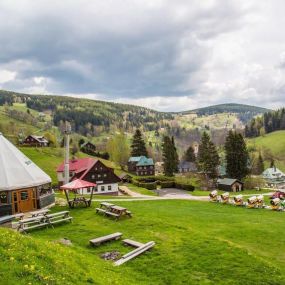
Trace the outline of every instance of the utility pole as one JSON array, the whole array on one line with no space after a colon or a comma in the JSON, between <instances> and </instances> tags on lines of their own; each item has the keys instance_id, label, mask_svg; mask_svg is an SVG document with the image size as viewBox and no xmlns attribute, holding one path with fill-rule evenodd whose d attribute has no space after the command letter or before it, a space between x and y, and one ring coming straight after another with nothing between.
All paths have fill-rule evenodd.
<instances>
[{"instance_id":1,"label":"utility pole","mask_svg":"<svg viewBox=\"0 0 285 285\"><path fill-rule=\"evenodd\" d=\"M64 139L65 148L64 165L64 184L70 183L69 182L69 144L70 140L71 126L69 122L65 122Z\"/></svg>"}]
</instances>

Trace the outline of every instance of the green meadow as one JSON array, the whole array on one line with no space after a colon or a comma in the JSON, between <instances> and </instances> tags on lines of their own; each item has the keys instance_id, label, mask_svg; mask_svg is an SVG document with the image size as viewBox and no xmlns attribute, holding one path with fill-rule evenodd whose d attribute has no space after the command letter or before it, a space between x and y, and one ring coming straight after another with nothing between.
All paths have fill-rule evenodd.
<instances>
[{"instance_id":1,"label":"green meadow","mask_svg":"<svg viewBox=\"0 0 285 285\"><path fill-rule=\"evenodd\" d=\"M283 171L285 171L285 131L277 131L266 135L251 139L248 140L248 146L254 148L256 152L261 151L265 157L266 159L266 156L272 156L272 157L275 161L277 167L278 167ZM266 161L266 166L270 166L269 165L270 162L268 158Z\"/></svg>"},{"instance_id":2,"label":"green meadow","mask_svg":"<svg viewBox=\"0 0 285 285\"><path fill-rule=\"evenodd\" d=\"M284 233L285 221L285 213L275 212L262 209L248 209L206 202L202 202L178 200L165 200L163 201L138 201L126 202L118 201L118 205L126 207L133 212L133 218L128 218L117 221L96 214L95 209L99 204L95 202L91 208L72 209L73 223L69 223L58 225L53 228L37 230L25 235L21 235L10 230L0 229L0 278L2 284L162 284L285 284L285 237ZM112 262L101 259L100 254L116 250L123 254L131 250L119 241L111 242L95 248L89 246L90 239L115 232L123 232L123 238L128 238L141 242L156 241L155 247L148 252L130 261L119 267L114 267ZM61 238L68 238L73 242L72 247L54 243ZM65 210L65 207L54 207L53 211Z\"/></svg>"}]
</instances>

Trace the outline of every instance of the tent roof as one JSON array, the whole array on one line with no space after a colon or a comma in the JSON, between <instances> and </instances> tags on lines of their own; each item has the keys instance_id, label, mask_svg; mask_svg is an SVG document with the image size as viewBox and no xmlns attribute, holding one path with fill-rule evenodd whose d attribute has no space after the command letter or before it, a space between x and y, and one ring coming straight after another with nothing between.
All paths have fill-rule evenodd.
<instances>
[{"instance_id":1,"label":"tent roof","mask_svg":"<svg viewBox=\"0 0 285 285\"><path fill-rule=\"evenodd\" d=\"M71 190L75 190L85 188L95 187L96 185L96 184L86 181L80 179L76 179L76 180L70 182L60 187L62 189Z\"/></svg>"},{"instance_id":2,"label":"tent roof","mask_svg":"<svg viewBox=\"0 0 285 285\"><path fill-rule=\"evenodd\" d=\"M0 190L12 190L16 189L32 187L42 185L47 183L51 183L51 178L42 170L27 157L17 148L0 133Z\"/></svg>"}]
</instances>

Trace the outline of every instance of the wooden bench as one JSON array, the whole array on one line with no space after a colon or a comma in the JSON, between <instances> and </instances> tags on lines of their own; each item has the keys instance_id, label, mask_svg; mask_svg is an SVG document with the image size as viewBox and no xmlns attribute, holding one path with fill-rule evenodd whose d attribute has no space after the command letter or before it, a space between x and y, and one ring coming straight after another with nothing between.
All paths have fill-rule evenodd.
<instances>
[{"instance_id":1,"label":"wooden bench","mask_svg":"<svg viewBox=\"0 0 285 285\"><path fill-rule=\"evenodd\" d=\"M29 218L20 220L18 223L17 230L20 232L25 232L28 230L43 227L48 225L48 224L43 216L39 216L37 217Z\"/></svg>"},{"instance_id":2,"label":"wooden bench","mask_svg":"<svg viewBox=\"0 0 285 285\"><path fill-rule=\"evenodd\" d=\"M127 210L126 212L126 216L127 215L130 217L132 217L132 215L131 211Z\"/></svg>"},{"instance_id":3,"label":"wooden bench","mask_svg":"<svg viewBox=\"0 0 285 285\"><path fill-rule=\"evenodd\" d=\"M47 223L51 225L65 221L70 221L71 223L73 218L69 216L69 211L61 211L63 212L58 212L50 214L44 216Z\"/></svg>"},{"instance_id":4,"label":"wooden bench","mask_svg":"<svg viewBox=\"0 0 285 285\"><path fill-rule=\"evenodd\" d=\"M120 218L120 215L113 212L106 211L105 214L108 216L112 216L116 218L116 220Z\"/></svg>"},{"instance_id":5,"label":"wooden bench","mask_svg":"<svg viewBox=\"0 0 285 285\"><path fill-rule=\"evenodd\" d=\"M152 241L147 243L142 245L143 246L138 247L132 251L124 255L118 260L114 263L116 265L114 266L119 266L132 259L138 256L151 248L155 245L155 242Z\"/></svg>"},{"instance_id":6,"label":"wooden bench","mask_svg":"<svg viewBox=\"0 0 285 285\"><path fill-rule=\"evenodd\" d=\"M118 232L116 233L115 233L101 237L93 239L89 241L92 246L96 246L108 241L115 240L117 240L121 238L122 234L123 233Z\"/></svg>"},{"instance_id":7,"label":"wooden bench","mask_svg":"<svg viewBox=\"0 0 285 285\"><path fill-rule=\"evenodd\" d=\"M100 213L98 212L103 213L105 214L106 212L107 211L101 208L96 208L96 213Z\"/></svg>"},{"instance_id":8,"label":"wooden bench","mask_svg":"<svg viewBox=\"0 0 285 285\"><path fill-rule=\"evenodd\" d=\"M123 242L126 246L127 245L138 248L139 247L141 247L145 244L129 239L124 239Z\"/></svg>"}]
</instances>

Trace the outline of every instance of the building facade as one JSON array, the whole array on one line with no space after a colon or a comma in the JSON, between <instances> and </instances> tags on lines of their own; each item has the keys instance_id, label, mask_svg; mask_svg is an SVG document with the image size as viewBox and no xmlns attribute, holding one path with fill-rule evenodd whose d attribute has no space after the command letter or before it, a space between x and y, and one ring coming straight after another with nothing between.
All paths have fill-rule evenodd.
<instances>
[{"instance_id":1,"label":"building facade","mask_svg":"<svg viewBox=\"0 0 285 285\"><path fill-rule=\"evenodd\" d=\"M48 206L54 203L55 199L53 191L51 187L51 178L19 150L11 143L0 134L0 149L5 151L0 151L0 216L10 215L32 211Z\"/></svg>"},{"instance_id":2,"label":"building facade","mask_svg":"<svg viewBox=\"0 0 285 285\"><path fill-rule=\"evenodd\" d=\"M84 158L80 159L73 159L69 161L69 166L70 174L69 172L70 181L77 179L88 181L97 184L94 194L98 194L103 195L107 194L112 195L118 195L118 191L119 189L118 184L122 180L114 173L114 169L108 167L99 160L90 158ZM64 162L57 168L57 175L60 187L64 182ZM84 194L89 194L91 189L84 189L79 193Z\"/></svg>"},{"instance_id":3,"label":"building facade","mask_svg":"<svg viewBox=\"0 0 285 285\"><path fill-rule=\"evenodd\" d=\"M49 141L43 136L41 136L29 135L29 136L25 138L22 142L22 145L35 147L47 147L49 145Z\"/></svg>"},{"instance_id":4,"label":"building facade","mask_svg":"<svg viewBox=\"0 0 285 285\"><path fill-rule=\"evenodd\" d=\"M137 175L138 176L151 176L155 175L155 168L154 163L152 158L148 158L144 156L141 156L137 157L130 157L129 161L128 162L128 171Z\"/></svg>"}]
</instances>

